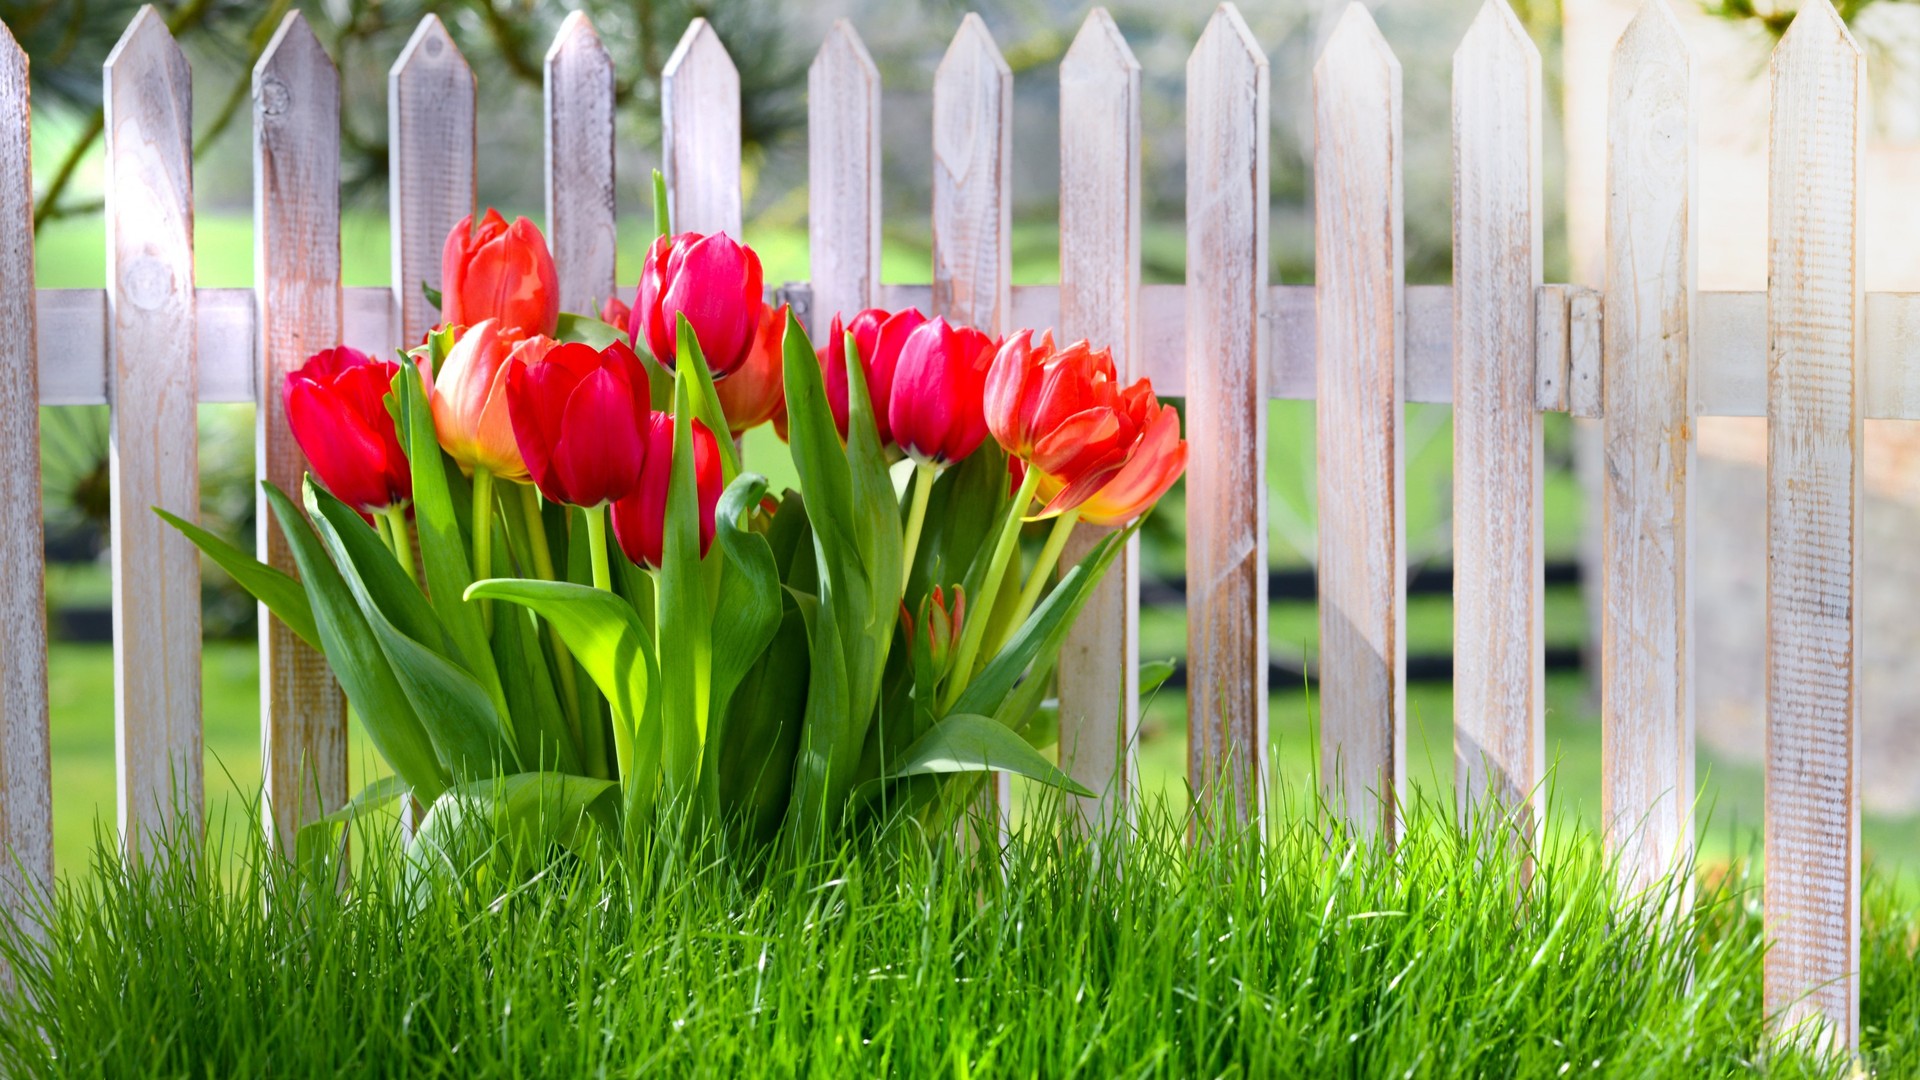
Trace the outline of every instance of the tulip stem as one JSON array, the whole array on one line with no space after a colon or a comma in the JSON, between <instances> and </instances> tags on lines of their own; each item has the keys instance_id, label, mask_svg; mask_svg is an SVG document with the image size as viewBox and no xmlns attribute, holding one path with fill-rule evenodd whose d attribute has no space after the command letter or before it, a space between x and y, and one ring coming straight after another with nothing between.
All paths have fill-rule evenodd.
<instances>
[{"instance_id":1,"label":"tulip stem","mask_svg":"<svg viewBox=\"0 0 1920 1080\"><path fill-rule=\"evenodd\" d=\"M917 463L914 471L912 500L904 537L901 587L903 594L911 578L918 547L921 540L931 492L939 472L938 468L930 464Z\"/></svg>"},{"instance_id":2,"label":"tulip stem","mask_svg":"<svg viewBox=\"0 0 1920 1080\"><path fill-rule=\"evenodd\" d=\"M1078 509L1067 511L1058 516L1033 569L1019 597L1012 619L1005 624L1004 637L994 645L996 651L1010 641L1033 612L1048 584L1066 543L1079 519Z\"/></svg>"},{"instance_id":3,"label":"tulip stem","mask_svg":"<svg viewBox=\"0 0 1920 1080\"><path fill-rule=\"evenodd\" d=\"M583 508L588 530L588 542L591 559L593 584L596 588L609 592L613 591L607 545L606 517L607 511L606 503L595 507Z\"/></svg>"},{"instance_id":4,"label":"tulip stem","mask_svg":"<svg viewBox=\"0 0 1920 1080\"><path fill-rule=\"evenodd\" d=\"M387 526L391 550L411 583L417 584L416 570L414 565L405 506L397 504L388 507L380 513Z\"/></svg>"},{"instance_id":5,"label":"tulip stem","mask_svg":"<svg viewBox=\"0 0 1920 1080\"><path fill-rule=\"evenodd\" d=\"M493 494L493 474L484 467L475 467L472 479L473 576L476 581L492 577L492 532L494 501ZM484 627L490 636L492 628L490 604L482 599L480 605Z\"/></svg>"},{"instance_id":6,"label":"tulip stem","mask_svg":"<svg viewBox=\"0 0 1920 1080\"><path fill-rule=\"evenodd\" d=\"M554 564L542 514L539 493L532 484L518 485L521 492L523 509L529 534L529 544L534 570L544 580L556 580ZM562 639L549 622L543 621L554 657L563 697L562 704L577 744L581 738L577 685L570 653Z\"/></svg>"},{"instance_id":7,"label":"tulip stem","mask_svg":"<svg viewBox=\"0 0 1920 1080\"><path fill-rule=\"evenodd\" d=\"M986 572L979 586L980 605L964 620L952 675L941 710L943 715L950 711L973 676L973 669L991 613L992 599L997 596L1009 561L1017 550L1021 523L1040 479L1040 470L1029 466L1021 485L1013 499L998 537Z\"/></svg>"}]
</instances>

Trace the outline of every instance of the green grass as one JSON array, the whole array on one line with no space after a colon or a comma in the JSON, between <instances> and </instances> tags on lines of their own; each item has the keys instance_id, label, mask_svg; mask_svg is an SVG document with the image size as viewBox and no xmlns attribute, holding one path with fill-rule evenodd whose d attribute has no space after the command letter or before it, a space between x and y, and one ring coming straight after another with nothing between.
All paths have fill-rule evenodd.
<instances>
[{"instance_id":1,"label":"green grass","mask_svg":"<svg viewBox=\"0 0 1920 1080\"><path fill-rule=\"evenodd\" d=\"M1190 850L1184 820L1152 810L1137 836L1094 846L1058 841L1057 817L1037 812L1000 862L908 830L863 853L766 873L744 860L656 847L601 861L566 860L528 876L496 852L459 873L412 879L387 846L365 846L351 887L336 893L331 870L303 881L247 842L235 876L196 874L185 857L156 872L114 861L58 894L44 945L4 939L21 987L0 1009L0 1047L17 1075L904 1076L1833 1076L1839 1062L1767 1035L1761 1002L1761 931L1753 883L1739 873L1701 880L1689 916L1665 925L1666 893L1626 900L1590 839L1558 844L1526 885L1521 860L1488 832L1457 833L1446 810L1419 803L1411 836L1396 852L1347 841L1323 819L1295 818L1264 839L1228 831ZM1870 883L1862 1009L1866 1064L1891 1077L1920 1070L1920 925Z\"/></svg>"}]
</instances>

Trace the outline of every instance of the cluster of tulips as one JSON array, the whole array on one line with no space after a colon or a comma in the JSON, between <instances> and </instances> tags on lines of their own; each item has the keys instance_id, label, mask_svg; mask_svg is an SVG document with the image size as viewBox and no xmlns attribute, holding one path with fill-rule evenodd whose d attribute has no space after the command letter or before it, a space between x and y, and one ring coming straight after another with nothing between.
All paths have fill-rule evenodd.
<instances>
[{"instance_id":1,"label":"cluster of tulips","mask_svg":"<svg viewBox=\"0 0 1920 1080\"><path fill-rule=\"evenodd\" d=\"M660 811L664 796L756 840L816 836L880 814L951 815L965 802L965 779L999 769L1080 790L1044 756L1050 675L1067 628L1129 530L1116 530L1049 588L1075 523L1128 526L1179 478L1187 456L1177 417L1144 381L1122 386L1108 351L1022 330L1003 340L911 310L836 314L818 351L786 308L766 304L759 256L727 235L661 232L648 252L633 307L607 297L596 317L560 313L555 263L537 227L490 211L453 229L444 248L439 326L395 363L340 346L316 354L283 384L286 419L311 466L301 509L268 485L301 574L297 582L183 522L177 523L294 630L321 649L395 776L320 824L334 826L404 792L433 807L414 842L432 844L437 820L466 819L473 799L563 845ZM740 462L739 436L769 422L788 444L801 489L776 496ZM1055 521L1034 565L1020 574L1022 521Z\"/></svg>"}]
</instances>

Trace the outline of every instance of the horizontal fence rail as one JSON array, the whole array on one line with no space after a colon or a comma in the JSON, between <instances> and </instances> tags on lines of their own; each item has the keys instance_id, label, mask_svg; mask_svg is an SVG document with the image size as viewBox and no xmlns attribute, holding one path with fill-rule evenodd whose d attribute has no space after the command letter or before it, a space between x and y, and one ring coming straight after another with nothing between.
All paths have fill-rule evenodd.
<instances>
[{"instance_id":1,"label":"horizontal fence rail","mask_svg":"<svg viewBox=\"0 0 1920 1080\"><path fill-rule=\"evenodd\" d=\"M1692 415L1707 417L1767 417L1767 331L1765 292L1704 291L1697 294L1699 324ZM107 405L104 289L39 289L38 296L39 401L43 405ZM1864 302L1862 409L1867 419L1920 420L1920 293L1870 292ZM202 404L254 402L256 313L253 289L200 287L197 291L198 399ZM1280 401L1315 399L1313 344L1317 323L1313 285L1268 286L1264 312L1269 397ZM1413 403L1453 404L1452 286L1407 286L1406 400ZM1184 362L1185 286L1168 284L1140 287L1142 372L1163 396L1184 397L1188 393ZM1561 387L1598 383L1601 362L1596 345L1577 352L1580 338L1600 334L1600 306L1582 299L1591 291L1563 285L1542 285L1535 296L1542 306L1569 299L1585 309L1566 329L1541 335L1533 359L1541 380L1558 379ZM343 342L378 355L390 355L402 340L392 332L392 290L361 285L342 289ZM1012 325L1057 328L1061 323L1058 285L1011 287ZM1536 389L1536 409L1598 419L1604 412L1598 394L1585 406L1544 385ZM925 285L883 284L875 292L878 306L931 308L931 288ZM812 286L795 282L773 292L806 322L815 306ZM631 284L613 291L630 301Z\"/></svg>"},{"instance_id":2,"label":"horizontal fence rail","mask_svg":"<svg viewBox=\"0 0 1920 1080\"><path fill-rule=\"evenodd\" d=\"M882 79L853 25L835 23L808 72L810 281L775 290L818 335L836 313L913 306L997 333L1032 325L1110 343L1119 369L1185 401L1191 456L1186 487L1189 777L1195 791L1225 790L1242 814L1265 813L1267 691L1296 673L1269 669L1265 400L1316 400L1324 775L1353 818L1394 828L1405 769L1404 402L1453 405L1455 416L1455 612L1459 659L1455 754L1463 814L1484 798L1527 804L1521 828L1541 827L1542 665L1565 657L1543 642L1540 412L1599 419L1604 443L1601 673L1606 841L1638 883L1691 850L1694 722L1690 619L1692 417L1769 419L1767 986L1770 1015L1821 1021L1841 1043L1857 1041L1860 433L1863 419L1920 420L1920 294L1862 292L1856 176L1865 81L1859 50L1827 0L1807 0L1775 53L1771 78L1769 292L1698 291L1694 59L1667 0L1647 0L1613 51L1604 289L1542 282L1541 57L1504 0L1487 0L1453 59L1453 286L1404 285L1400 64L1362 5L1338 15L1310 85L1314 148L1317 286L1268 285L1270 74L1263 48L1230 3L1213 12L1185 65L1187 283L1140 284L1140 64L1105 11L1091 12L1060 65L1061 286L1011 285L1013 75L984 20L966 15L933 76L932 281L918 285L880 282ZM28 60L0 30L0 334L0 828L12 855L0 871L0 906L51 878L43 547L36 542L38 406L111 407L116 720L121 835L137 856L168 806L200 806L199 563L190 545L144 510L157 504L193 518L198 502L195 403L259 403L259 474L286 485L303 471L273 385L307 354L340 341L383 356L429 329L443 238L475 206L479 83L445 25L425 16L389 71L391 286L342 288L339 243L339 74L298 11L289 14L253 72L256 281L251 290L194 287L190 67L153 7L135 17L104 66L107 288L34 290ZM547 223L572 311L615 293L617 91L610 47L578 11L564 21L543 67ZM1102 796L1087 806L1098 820L1123 820L1134 789L1140 566L1130 551L1076 626L1061 682L1062 767ZM679 227L738 232L742 225L740 77L719 28L696 18L662 71L663 167ZM277 840L345 800L345 709L318 659L263 614L262 727L268 810ZM289 565L262 513L263 558Z\"/></svg>"}]
</instances>

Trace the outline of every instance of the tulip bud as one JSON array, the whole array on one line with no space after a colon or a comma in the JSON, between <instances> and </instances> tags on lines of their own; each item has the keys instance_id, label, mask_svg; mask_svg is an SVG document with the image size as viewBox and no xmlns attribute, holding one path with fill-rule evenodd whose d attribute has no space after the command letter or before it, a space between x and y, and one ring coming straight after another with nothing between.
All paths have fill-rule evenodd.
<instances>
[{"instance_id":1,"label":"tulip bud","mask_svg":"<svg viewBox=\"0 0 1920 1080\"><path fill-rule=\"evenodd\" d=\"M893 376L888 412L892 437L904 451L921 464L943 466L969 456L988 434L982 408L983 388L997 343L979 330L949 325L944 318L936 317L912 330L901 349Z\"/></svg>"},{"instance_id":2,"label":"tulip bud","mask_svg":"<svg viewBox=\"0 0 1920 1080\"><path fill-rule=\"evenodd\" d=\"M609 296L602 303L599 309L599 320L618 329L623 334L628 334L632 316L631 308L616 296Z\"/></svg>"},{"instance_id":3,"label":"tulip bud","mask_svg":"<svg viewBox=\"0 0 1920 1080\"><path fill-rule=\"evenodd\" d=\"M559 311L557 273L544 237L534 223L520 216L510 226L497 211L489 208L476 230L470 214L450 231L443 249L441 323L448 325L473 325L488 319L497 319L503 327L522 336L551 336L556 330Z\"/></svg>"},{"instance_id":4,"label":"tulip bud","mask_svg":"<svg viewBox=\"0 0 1920 1080\"><path fill-rule=\"evenodd\" d=\"M951 607L941 586L936 586L922 601L918 620L911 618L903 600L901 607L901 617L910 649L926 648L928 662L936 679L945 675L951 659L953 644L959 639L965 610L964 590L957 585L953 590Z\"/></svg>"},{"instance_id":5,"label":"tulip bud","mask_svg":"<svg viewBox=\"0 0 1920 1080\"><path fill-rule=\"evenodd\" d=\"M399 365L390 361L376 361L357 350L343 346L313 354L302 367L288 374L281 390L288 426L321 483L338 499L368 514L407 502L411 496L411 467L398 442L393 420L384 403Z\"/></svg>"},{"instance_id":6,"label":"tulip bud","mask_svg":"<svg viewBox=\"0 0 1920 1080\"><path fill-rule=\"evenodd\" d=\"M761 261L754 251L722 233L708 234L690 233L658 237L647 254L631 318L630 335L636 346L644 342L658 363L671 370L676 362L677 316L685 314L714 379L722 380L746 363L759 328L763 306Z\"/></svg>"},{"instance_id":7,"label":"tulip bud","mask_svg":"<svg viewBox=\"0 0 1920 1080\"><path fill-rule=\"evenodd\" d=\"M509 412L518 447L534 482L549 500L590 508L627 495L638 483L646 447L640 428L649 411L648 382L636 356L624 342L615 342L599 352L581 343L565 343L548 350L539 362L509 366L507 388Z\"/></svg>"},{"instance_id":8,"label":"tulip bud","mask_svg":"<svg viewBox=\"0 0 1920 1080\"><path fill-rule=\"evenodd\" d=\"M732 434L736 438L746 431L770 420L784 403L784 345L789 309L786 304L777 308L765 307L753 347L745 364L729 378L716 384L716 393Z\"/></svg>"},{"instance_id":9,"label":"tulip bud","mask_svg":"<svg viewBox=\"0 0 1920 1080\"><path fill-rule=\"evenodd\" d=\"M421 367L428 384L429 399L439 445L468 471L483 467L499 478L519 482L529 476L513 431L506 391L510 367L541 360L557 343L548 337L517 338L508 334L496 320L486 320L462 332L445 358L437 376L431 373L423 359Z\"/></svg>"},{"instance_id":10,"label":"tulip bud","mask_svg":"<svg viewBox=\"0 0 1920 1080\"><path fill-rule=\"evenodd\" d=\"M837 428L843 440L847 437L849 418L849 390L844 334L852 332L861 361L880 444L885 447L893 442L889 411L894 380L900 354L909 335L928 320L915 308L892 313L876 308L862 311L844 328L838 313L832 320L827 340L820 352L825 392Z\"/></svg>"},{"instance_id":11,"label":"tulip bud","mask_svg":"<svg viewBox=\"0 0 1920 1080\"><path fill-rule=\"evenodd\" d=\"M650 412L646 421L644 462L638 484L628 495L613 502L611 514L616 538L630 561L657 569L662 565L664 522L673 463L674 417L668 412ZM691 420L697 496L700 513L699 529L701 557L705 556L714 537L716 506L721 493L722 477L718 444L712 432L698 419Z\"/></svg>"}]
</instances>

